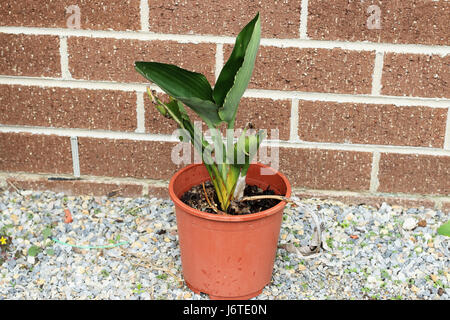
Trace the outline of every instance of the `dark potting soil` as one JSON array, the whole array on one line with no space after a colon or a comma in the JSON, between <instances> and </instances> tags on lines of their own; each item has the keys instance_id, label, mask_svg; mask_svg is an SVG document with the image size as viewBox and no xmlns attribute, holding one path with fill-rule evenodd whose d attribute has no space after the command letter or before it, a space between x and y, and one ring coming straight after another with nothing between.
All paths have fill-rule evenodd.
<instances>
[{"instance_id":1,"label":"dark potting soil","mask_svg":"<svg viewBox=\"0 0 450 320\"><path fill-rule=\"evenodd\" d=\"M259 199L261 200L237 201L232 201L227 211L227 214L236 215L251 214L266 210L278 204L281 200L273 199ZM200 184L193 187L182 195L181 201L192 208L205 212L212 213L216 213L211 207L206 199L202 184ZM244 192L244 197L263 195L275 195L274 191L270 189L270 185L265 191L254 185L246 185ZM214 188L210 181L205 182L205 189L209 199L212 204L216 204L218 209L220 208L218 198Z\"/></svg>"}]
</instances>

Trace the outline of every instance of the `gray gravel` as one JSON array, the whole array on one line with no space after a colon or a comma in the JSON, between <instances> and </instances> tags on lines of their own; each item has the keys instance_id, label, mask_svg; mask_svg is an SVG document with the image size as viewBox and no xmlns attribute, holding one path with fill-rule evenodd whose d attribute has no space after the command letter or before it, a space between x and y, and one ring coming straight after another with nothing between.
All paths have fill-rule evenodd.
<instances>
[{"instance_id":1,"label":"gray gravel","mask_svg":"<svg viewBox=\"0 0 450 320\"><path fill-rule=\"evenodd\" d=\"M0 194L0 236L9 236L8 251L0 257L0 299L208 299L206 295L193 294L182 282L181 265L173 203L168 200L142 198L72 197L61 193L24 191L20 194L3 190ZM305 204L313 206L324 216L326 225L325 239L330 249L314 259L305 259L282 248L283 244L306 245L312 233L310 222L301 211L288 205L285 211L272 281L256 299L450 299L449 239L436 233L437 227L448 219L447 215L437 210L422 208L406 209L384 203L380 208L363 205L350 206L334 201L304 200ZM116 246L108 249L84 249L58 243L54 240L78 246ZM64 223L64 211L67 207L73 215L73 223Z\"/></svg>"}]
</instances>

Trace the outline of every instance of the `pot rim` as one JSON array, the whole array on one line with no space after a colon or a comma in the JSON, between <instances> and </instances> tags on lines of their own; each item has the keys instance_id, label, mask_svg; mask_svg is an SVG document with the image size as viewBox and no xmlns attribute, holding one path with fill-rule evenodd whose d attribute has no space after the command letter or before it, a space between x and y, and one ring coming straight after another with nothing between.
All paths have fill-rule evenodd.
<instances>
[{"instance_id":1,"label":"pot rim","mask_svg":"<svg viewBox=\"0 0 450 320\"><path fill-rule=\"evenodd\" d=\"M189 165L177 171L172 177L169 183L169 193L170 197L175 204L175 205L180 207L186 212L200 218L217 221L226 222L240 222L256 220L272 215L284 209L286 202L282 201L273 207L266 210L255 213L242 215L221 215L204 212L193 208L183 203L175 193L173 189L174 184L178 177L186 171L195 166L203 166L203 163L198 163ZM291 193L291 186L288 180L284 174L270 167L260 163L253 163L251 164L271 170L282 179L286 186L286 197L290 197Z\"/></svg>"}]
</instances>

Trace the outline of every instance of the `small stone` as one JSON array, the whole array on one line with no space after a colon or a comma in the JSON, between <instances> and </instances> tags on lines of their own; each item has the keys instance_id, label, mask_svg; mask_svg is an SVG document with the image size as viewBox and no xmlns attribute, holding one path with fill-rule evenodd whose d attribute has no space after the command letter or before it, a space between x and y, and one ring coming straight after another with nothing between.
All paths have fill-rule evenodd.
<instances>
[{"instance_id":1,"label":"small stone","mask_svg":"<svg viewBox=\"0 0 450 320\"><path fill-rule=\"evenodd\" d=\"M77 268L77 272L81 274L83 274L85 272L85 268L82 266L81 266Z\"/></svg>"},{"instance_id":2,"label":"small stone","mask_svg":"<svg viewBox=\"0 0 450 320\"><path fill-rule=\"evenodd\" d=\"M405 220L402 227L404 227L402 228L409 231L412 230L417 227L417 223L416 219L410 217L406 219Z\"/></svg>"},{"instance_id":3,"label":"small stone","mask_svg":"<svg viewBox=\"0 0 450 320\"><path fill-rule=\"evenodd\" d=\"M12 215L11 213L10 218L14 223L16 226L19 222L19 217L17 215L13 214Z\"/></svg>"},{"instance_id":4,"label":"small stone","mask_svg":"<svg viewBox=\"0 0 450 320\"><path fill-rule=\"evenodd\" d=\"M193 296L192 295L191 293L187 293L185 294L184 295L184 299L189 299Z\"/></svg>"},{"instance_id":5,"label":"small stone","mask_svg":"<svg viewBox=\"0 0 450 320\"><path fill-rule=\"evenodd\" d=\"M166 243L170 243L171 241L168 237L164 237L164 240Z\"/></svg>"},{"instance_id":6,"label":"small stone","mask_svg":"<svg viewBox=\"0 0 450 320\"><path fill-rule=\"evenodd\" d=\"M411 291L413 291L416 295L419 291L419 288L414 285L411 286Z\"/></svg>"},{"instance_id":7,"label":"small stone","mask_svg":"<svg viewBox=\"0 0 450 320\"><path fill-rule=\"evenodd\" d=\"M433 210L427 210L425 214L426 218L429 218L427 219L433 218L436 214L437 213Z\"/></svg>"},{"instance_id":8,"label":"small stone","mask_svg":"<svg viewBox=\"0 0 450 320\"><path fill-rule=\"evenodd\" d=\"M298 269L300 271L305 271L307 268L305 265L301 264L299 264Z\"/></svg>"},{"instance_id":9,"label":"small stone","mask_svg":"<svg viewBox=\"0 0 450 320\"><path fill-rule=\"evenodd\" d=\"M34 264L35 262L35 257L31 256L28 256L27 258L27 262L31 264Z\"/></svg>"},{"instance_id":10,"label":"small stone","mask_svg":"<svg viewBox=\"0 0 450 320\"><path fill-rule=\"evenodd\" d=\"M434 283L435 282L439 279L438 278L436 275L432 274L431 273L430 277Z\"/></svg>"},{"instance_id":11,"label":"small stone","mask_svg":"<svg viewBox=\"0 0 450 320\"><path fill-rule=\"evenodd\" d=\"M427 225L427 224L426 220L421 220L418 222L418 226L421 227L426 227Z\"/></svg>"},{"instance_id":12,"label":"small stone","mask_svg":"<svg viewBox=\"0 0 450 320\"><path fill-rule=\"evenodd\" d=\"M131 246L132 248L136 248L140 249L144 246L138 241L134 242Z\"/></svg>"}]
</instances>

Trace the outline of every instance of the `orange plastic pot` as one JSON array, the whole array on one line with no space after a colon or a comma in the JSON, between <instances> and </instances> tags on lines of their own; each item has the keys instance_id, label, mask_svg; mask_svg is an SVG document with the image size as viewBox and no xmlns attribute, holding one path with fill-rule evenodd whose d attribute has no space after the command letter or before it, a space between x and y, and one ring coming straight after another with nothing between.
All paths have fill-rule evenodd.
<instances>
[{"instance_id":1,"label":"orange plastic pot","mask_svg":"<svg viewBox=\"0 0 450 320\"><path fill-rule=\"evenodd\" d=\"M211 299L248 299L260 294L262 290L271 280L284 207L286 203L283 201L270 209L257 213L245 215L220 215L203 212L195 209L183 203L179 198L189 189L210 179L206 167L202 164L195 164L186 167L176 173L172 178L169 184L169 194L175 206L183 275L186 285L196 293L207 293ZM271 168L261 164L252 164L247 172L246 184L255 185L266 190L268 186L278 194L289 197L291 193L291 187L285 176ZM274 175L265 175L261 173L262 168L273 171Z\"/></svg>"}]
</instances>

